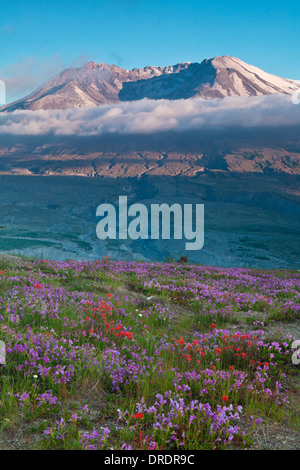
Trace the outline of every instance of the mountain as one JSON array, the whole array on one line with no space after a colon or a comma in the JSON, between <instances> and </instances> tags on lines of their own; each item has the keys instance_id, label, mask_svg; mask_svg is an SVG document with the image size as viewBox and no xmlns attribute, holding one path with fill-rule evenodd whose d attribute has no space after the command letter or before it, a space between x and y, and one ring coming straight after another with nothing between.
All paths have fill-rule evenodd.
<instances>
[{"instance_id":1,"label":"mountain","mask_svg":"<svg viewBox=\"0 0 300 470\"><path fill-rule=\"evenodd\" d=\"M273 94L291 94L300 88L299 84L292 80L278 77L246 63L237 58L226 56L204 59L201 63L194 63L186 62L171 66L163 67L148 66L142 69L126 70L114 65L90 62L79 68L70 68L53 77L32 93L24 98L0 108L1 112L9 112L17 110L60 109L77 108L85 106L98 106L103 104L144 99L166 99L171 100L195 98L199 97L203 99L222 98L229 96L253 96Z\"/></svg>"}]
</instances>

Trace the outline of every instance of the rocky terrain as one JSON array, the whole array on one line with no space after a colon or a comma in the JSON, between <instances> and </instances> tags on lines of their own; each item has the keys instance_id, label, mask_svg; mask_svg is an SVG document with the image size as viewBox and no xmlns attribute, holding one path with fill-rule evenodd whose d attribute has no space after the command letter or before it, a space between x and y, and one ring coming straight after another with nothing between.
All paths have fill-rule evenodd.
<instances>
[{"instance_id":1,"label":"rocky terrain","mask_svg":"<svg viewBox=\"0 0 300 470\"><path fill-rule=\"evenodd\" d=\"M2 136L0 144L0 175L58 175L120 178L128 178L146 176L179 176L190 177L209 172L221 176L228 173L249 173L257 175L263 174L277 177L281 174L296 176L300 174L300 138L299 127L283 127L240 129L235 128L223 129L207 129L191 132L165 132L136 135L121 135L116 133L99 136L53 136L49 135L35 136Z\"/></svg>"},{"instance_id":2,"label":"rocky terrain","mask_svg":"<svg viewBox=\"0 0 300 470\"><path fill-rule=\"evenodd\" d=\"M214 155L207 153L175 152L129 151L121 153L115 152L96 152L83 154L79 152L71 153L69 149L57 148L58 154L52 153L54 151L46 147L36 150L35 154L28 153L26 149L16 147L0 149L0 175L62 175L96 177L102 176L116 178L140 177L144 175L153 176L182 176L191 177L209 171L220 174L235 173L250 173L261 174L282 173L292 175L300 175L300 154L296 152L289 152L285 149L259 148L243 148L237 151Z\"/></svg>"}]
</instances>

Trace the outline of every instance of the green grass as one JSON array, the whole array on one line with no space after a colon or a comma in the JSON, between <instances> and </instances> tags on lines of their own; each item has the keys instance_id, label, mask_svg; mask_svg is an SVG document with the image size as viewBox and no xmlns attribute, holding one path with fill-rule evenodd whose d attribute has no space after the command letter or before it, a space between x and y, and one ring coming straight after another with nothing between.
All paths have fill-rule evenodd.
<instances>
[{"instance_id":1,"label":"green grass","mask_svg":"<svg viewBox=\"0 0 300 470\"><path fill-rule=\"evenodd\" d=\"M144 413L143 419L137 422L129 416L136 414L138 402L154 407L157 393L163 395L169 391L176 394L185 380L177 377L196 372L201 376L188 382L189 389L180 392L186 403L199 399L213 408L222 404L220 396L229 396L234 407L242 406L245 416L261 417L274 422L286 419L291 427L299 426L299 421L292 410L261 393L257 384L257 393L236 385L234 371L248 375L245 384L255 381L257 363L270 363L270 348L231 337L225 339L213 333L212 324L222 333L229 325L253 325L253 331L260 327L252 324L255 320L267 317L264 321L281 321L292 322L297 318L293 308L281 308L281 302L296 299L294 292L278 293L276 304L271 309L266 299L239 306L235 301L235 295L252 293L254 285L237 284L231 295L222 301L214 297L215 284L223 280L221 273L203 274L201 281L208 287L205 296L195 297L192 290L179 290L183 287L194 286L193 267L173 265L180 271L180 279L161 278L159 269L152 276L161 283L159 288L147 284L152 275L149 270L145 275L143 263L134 265L135 270L119 271L110 260L102 260L98 267L92 263L59 263L23 258L0 258L0 268L4 273L0 280L0 313L4 318L1 325L0 338L16 350L8 355L7 366L0 368L0 441L7 431L22 427L22 444L28 437L34 449L83 449L83 432L109 427L110 437L102 442L102 447L119 449L124 441L137 449L147 448L147 438L152 432L157 416ZM209 422L203 421L203 429L197 428L185 415L174 417L178 430L186 434L184 449L214 449L214 441L209 431ZM53 356L48 363L46 358L38 361L43 367L74 366L74 373L66 383L57 383L54 377L32 372L26 373L33 359L30 350L44 356ZM289 387L298 370L289 362L289 357L274 350L275 366L268 369L265 386L273 390L283 371L288 376L283 385ZM112 362L114 351L119 351L125 366L136 363L145 365L146 373L140 373L135 380L134 366L128 378L113 388L112 371L105 368ZM156 428L153 437L159 448L174 449L180 444L171 438L175 431ZM58 402L37 406L36 399L50 389ZM133 335L134 341L115 335L119 322ZM92 309L102 300L112 311ZM204 338L201 345L203 357L193 344L199 337ZM45 295L37 287L35 292L33 286L38 281L50 293ZM242 445L242 438L236 436L232 443L233 448ZM251 442L251 428L244 438L246 447ZM268 341L277 341L284 349L282 337L272 337ZM19 398L25 392L31 394L22 405ZM258 314L255 318L244 314L251 308ZM86 403L90 408L89 414L80 410ZM126 414L118 421L118 410ZM236 353L237 346L247 359ZM216 347L222 348L222 354L216 354ZM227 280L234 282L234 276L227 275ZM116 370L123 369L117 359ZM18 344L24 348L24 352L15 348ZM47 344L53 345L48 353ZM149 358L143 364L142 357ZM229 374L225 381L223 373ZM193 283L187 282L190 275ZM212 375L215 383L209 382ZM277 276L288 276L283 272ZM75 414L81 418L71 418ZM170 411L166 406L164 413Z\"/></svg>"}]
</instances>

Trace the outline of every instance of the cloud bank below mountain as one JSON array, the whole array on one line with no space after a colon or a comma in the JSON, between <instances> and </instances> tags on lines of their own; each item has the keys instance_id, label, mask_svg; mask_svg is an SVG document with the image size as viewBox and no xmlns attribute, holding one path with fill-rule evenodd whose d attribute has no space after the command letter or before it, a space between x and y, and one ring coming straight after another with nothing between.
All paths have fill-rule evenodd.
<instances>
[{"instance_id":1,"label":"cloud bank below mountain","mask_svg":"<svg viewBox=\"0 0 300 470\"><path fill-rule=\"evenodd\" d=\"M138 101L104 105L98 107L61 110L16 111L11 113L0 113L0 134L31 136L47 135L64 136L97 136L111 134L147 134L170 131L181 132L202 130L211 128L226 129L231 127L252 128L264 128L300 125L300 104L293 102L291 96L279 95L269 95L256 97L231 97L220 99L204 100L200 99L178 100L150 100L146 99Z\"/></svg>"}]
</instances>

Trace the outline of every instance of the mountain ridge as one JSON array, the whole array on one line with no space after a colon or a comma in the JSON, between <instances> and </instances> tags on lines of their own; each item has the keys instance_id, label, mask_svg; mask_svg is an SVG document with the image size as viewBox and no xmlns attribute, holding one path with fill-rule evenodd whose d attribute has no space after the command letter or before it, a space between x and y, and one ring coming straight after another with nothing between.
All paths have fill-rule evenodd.
<instances>
[{"instance_id":1,"label":"mountain ridge","mask_svg":"<svg viewBox=\"0 0 300 470\"><path fill-rule=\"evenodd\" d=\"M97 106L124 101L134 101L144 99L165 99L172 100L197 98L206 99L223 98L229 96L257 96L277 93L282 94L291 94L300 89L300 85L296 81L275 76L234 57L222 56L204 59L201 63L183 62L168 66L150 66L128 70L112 64L89 62L82 67L66 69L41 85L38 89L21 99L0 108L0 112L10 112L18 110L59 109L77 108L87 106Z\"/></svg>"}]
</instances>

